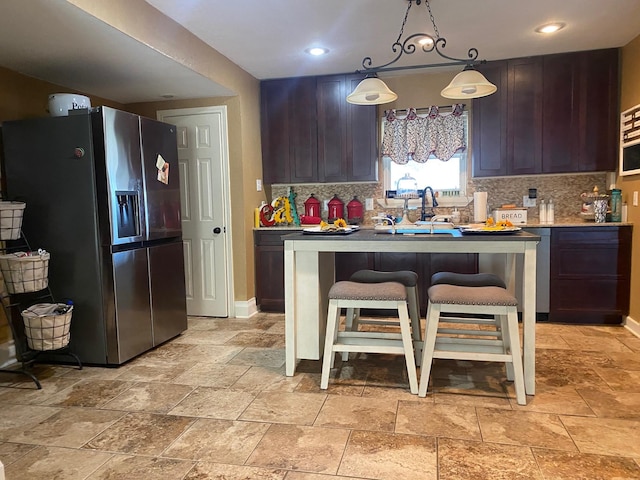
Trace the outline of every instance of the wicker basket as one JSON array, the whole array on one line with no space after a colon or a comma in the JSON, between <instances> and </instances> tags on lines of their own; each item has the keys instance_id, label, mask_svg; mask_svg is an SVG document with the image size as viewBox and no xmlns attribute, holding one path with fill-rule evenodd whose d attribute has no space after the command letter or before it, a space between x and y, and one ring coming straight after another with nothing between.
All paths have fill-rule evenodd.
<instances>
[{"instance_id":1,"label":"wicker basket","mask_svg":"<svg viewBox=\"0 0 640 480\"><path fill-rule=\"evenodd\" d=\"M25 328L25 334L29 348L40 351L55 350L63 348L69 344L70 336L70 326L73 306L62 304L41 303L43 304L36 304L21 312Z\"/></svg>"},{"instance_id":2,"label":"wicker basket","mask_svg":"<svg viewBox=\"0 0 640 480\"><path fill-rule=\"evenodd\" d=\"M18 252L2 255L0 255L0 266L8 294L12 294L34 292L47 288L48 284L48 272L50 253L43 251L30 255L24 252Z\"/></svg>"},{"instance_id":3,"label":"wicker basket","mask_svg":"<svg viewBox=\"0 0 640 480\"><path fill-rule=\"evenodd\" d=\"M16 240L20 237L23 215L26 204L22 202L0 201L0 240Z\"/></svg>"}]
</instances>

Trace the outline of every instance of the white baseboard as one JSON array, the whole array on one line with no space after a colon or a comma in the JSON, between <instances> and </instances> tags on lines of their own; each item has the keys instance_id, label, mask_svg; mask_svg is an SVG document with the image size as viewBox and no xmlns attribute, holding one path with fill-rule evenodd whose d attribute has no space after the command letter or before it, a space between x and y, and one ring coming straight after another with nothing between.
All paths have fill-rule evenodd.
<instances>
[{"instance_id":1,"label":"white baseboard","mask_svg":"<svg viewBox=\"0 0 640 480\"><path fill-rule=\"evenodd\" d=\"M0 345L0 368L4 368L17 362L16 356L15 345L13 339Z\"/></svg>"},{"instance_id":2,"label":"white baseboard","mask_svg":"<svg viewBox=\"0 0 640 480\"><path fill-rule=\"evenodd\" d=\"M640 323L628 316L627 315L624 322L624 326L635 335L640 338Z\"/></svg>"},{"instance_id":3,"label":"white baseboard","mask_svg":"<svg viewBox=\"0 0 640 480\"><path fill-rule=\"evenodd\" d=\"M253 297L246 301L236 301L234 305L235 305L235 318L249 318L258 313L258 311L255 297Z\"/></svg>"}]
</instances>

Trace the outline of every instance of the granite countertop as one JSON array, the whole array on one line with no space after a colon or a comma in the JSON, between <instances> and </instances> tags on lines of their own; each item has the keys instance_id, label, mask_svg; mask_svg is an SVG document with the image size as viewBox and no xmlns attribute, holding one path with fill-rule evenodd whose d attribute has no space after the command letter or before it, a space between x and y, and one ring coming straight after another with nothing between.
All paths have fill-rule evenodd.
<instances>
[{"instance_id":1,"label":"granite countertop","mask_svg":"<svg viewBox=\"0 0 640 480\"><path fill-rule=\"evenodd\" d=\"M634 224L630 222L612 222L598 223L591 221L585 221L579 218L578 219L572 220L561 221L551 224L530 223L514 225L523 228L543 228L566 227L609 227L630 226ZM304 228L311 228L317 225L304 225L302 226L289 225L285 226L261 227L254 228L254 230L289 230L294 231L301 230ZM361 225L361 229L372 229L374 225Z\"/></svg>"}]
</instances>

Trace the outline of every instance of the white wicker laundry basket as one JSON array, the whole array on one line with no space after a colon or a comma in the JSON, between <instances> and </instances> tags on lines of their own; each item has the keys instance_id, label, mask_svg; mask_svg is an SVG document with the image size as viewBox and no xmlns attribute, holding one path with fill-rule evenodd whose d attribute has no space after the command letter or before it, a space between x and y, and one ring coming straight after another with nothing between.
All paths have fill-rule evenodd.
<instances>
[{"instance_id":1,"label":"white wicker laundry basket","mask_svg":"<svg viewBox=\"0 0 640 480\"><path fill-rule=\"evenodd\" d=\"M40 304L36 304L21 312L25 328L25 334L29 348L40 351L55 350L65 347L69 344L70 338L70 328L73 306L59 303L44 303Z\"/></svg>"},{"instance_id":2,"label":"white wicker laundry basket","mask_svg":"<svg viewBox=\"0 0 640 480\"><path fill-rule=\"evenodd\" d=\"M21 229L24 210L26 206L25 202L0 201L0 240L15 240L19 238Z\"/></svg>"},{"instance_id":3,"label":"white wicker laundry basket","mask_svg":"<svg viewBox=\"0 0 640 480\"><path fill-rule=\"evenodd\" d=\"M42 251L37 253L29 254L25 252L18 252L2 255L0 255L0 267L8 293L11 294L34 292L47 288L48 284L48 272L50 253Z\"/></svg>"}]
</instances>

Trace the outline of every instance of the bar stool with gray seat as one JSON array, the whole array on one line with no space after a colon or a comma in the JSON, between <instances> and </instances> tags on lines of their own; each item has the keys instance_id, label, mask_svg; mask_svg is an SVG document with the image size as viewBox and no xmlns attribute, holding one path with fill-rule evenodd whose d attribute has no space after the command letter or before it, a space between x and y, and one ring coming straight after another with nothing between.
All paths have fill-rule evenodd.
<instances>
[{"instance_id":1,"label":"bar stool with gray seat","mask_svg":"<svg viewBox=\"0 0 640 480\"><path fill-rule=\"evenodd\" d=\"M505 282L497 275L489 273L477 273L471 274L442 271L433 274L430 281L430 286L441 284L475 287L486 286L494 286L502 288L506 288Z\"/></svg>"},{"instance_id":2,"label":"bar stool with gray seat","mask_svg":"<svg viewBox=\"0 0 640 480\"><path fill-rule=\"evenodd\" d=\"M526 406L526 399L517 315L517 299L504 288L497 286L464 286L445 284L435 284L428 289L429 299L422 357L422 366L419 389L419 396L426 396L433 359L451 359L477 361L504 362L507 366L507 377L513 376L517 403ZM499 324L500 328L485 335L478 335L478 331L470 331L463 328L440 329L442 313L454 314L492 315L496 317L489 322Z\"/></svg>"},{"instance_id":3,"label":"bar stool with gray seat","mask_svg":"<svg viewBox=\"0 0 640 480\"><path fill-rule=\"evenodd\" d=\"M420 321L420 317L418 287L418 275L412 271L392 271L388 272L364 269L358 271L351 275L349 281L367 284L373 284L387 282L397 282L403 284L407 292L407 297L410 321L416 356L417 366L419 362L422 343L422 331ZM355 308L351 309L347 309L345 321L345 330L358 330L358 324L366 324L386 326L398 326L398 321L393 319L375 319L371 318L365 319L360 319L360 308ZM343 361L348 361L348 352L344 352L342 356Z\"/></svg>"},{"instance_id":4,"label":"bar stool with gray seat","mask_svg":"<svg viewBox=\"0 0 640 480\"><path fill-rule=\"evenodd\" d=\"M439 333L450 334L461 334L480 336L501 336L500 327L500 323L494 316L472 317L467 315L463 317L455 316L444 316L440 318L440 322ZM444 284L471 287L477 287L494 286L506 289L506 283L497 275L489 273L477 273L471 274L443 271L432 274L430 286ZM490 330L472 330L462 331L458 330L454 331L447 330L442 324L457 324L476 325L492 329ZM507 376L508 380L513 380L512 370L508 367Z\"/></svg>"},{"instance_id":5,"label":"bar stool with gray seat","mask_svg":"<svg viewBox=\"0 0 640 480\"><path fill-rule=\"evenodd\" d=\"M340 281L333 284L328 294L329 302L320 388L327 389L331 369L333 365L336 352L345 352L380 353L404 355L411 393L418 393L418 388L415 357L408 311L407 291L404 285L398 282L386 282L369 284L349 281ZM400 328L400 333L363 331L359 330L351 330L339 331L341 308L352 309L366 308L379 309L392 309L398 312Z\"/></svg>"}]
</instances>

